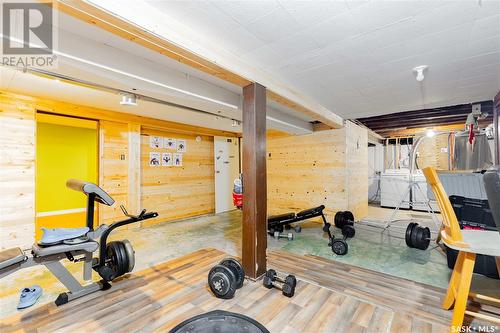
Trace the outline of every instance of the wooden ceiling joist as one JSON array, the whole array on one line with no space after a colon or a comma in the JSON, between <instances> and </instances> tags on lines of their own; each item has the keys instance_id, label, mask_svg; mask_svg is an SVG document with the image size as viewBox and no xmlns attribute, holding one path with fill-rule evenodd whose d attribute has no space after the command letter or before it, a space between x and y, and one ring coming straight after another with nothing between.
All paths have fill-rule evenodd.
<instances>
[{"instance_id":1,"label":"wooden ceiling joist","mask_svg":"<svg viewBox=\"0 0 500 333\"><path fill-rule=\"evenodd\" d=\"M201 56L163 38L126 20L92 4L81 0L57 0L57 9L68 15L95 26L168 57L178 62L236 85L243 88L254 82L217 64ZM339 128L343 126L342 118L327 110L317 110L304 106L267 88L267 97L274 101L323 123L330 128Z\"/></svg>"}]
</instances>

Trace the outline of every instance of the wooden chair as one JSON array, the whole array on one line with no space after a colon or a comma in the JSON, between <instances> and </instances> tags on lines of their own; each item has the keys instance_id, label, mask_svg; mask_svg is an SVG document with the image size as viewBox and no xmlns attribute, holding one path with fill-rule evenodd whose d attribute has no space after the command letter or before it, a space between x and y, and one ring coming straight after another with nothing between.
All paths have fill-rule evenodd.
<instances>
[{"instance_id":1,"label":"wooden chair","mask_svg":"<svg viewBox=\"0 0 500 333\"><path fill-rule=\"evenodd\" d=\"M443 309L450 309L454 307L451 324L450 331L457 333L462 326L465 314L494 322L500 324L500 319L472 312L466 310L467 301L469 296L478 299L480 299L495 303L500 303L500 299L477 294L470 293L470 288L476 256L478 254L488 255L496 257L497 268L500 275L500 233L496 231L461 230L452 206L434 168L429 167L422 170L435 195L438 204L440 208L443 221L443 226L440 233L442 241L450 248L460 251L452 273L446 295L442 305Z\"/></svg>"}]
</instances>

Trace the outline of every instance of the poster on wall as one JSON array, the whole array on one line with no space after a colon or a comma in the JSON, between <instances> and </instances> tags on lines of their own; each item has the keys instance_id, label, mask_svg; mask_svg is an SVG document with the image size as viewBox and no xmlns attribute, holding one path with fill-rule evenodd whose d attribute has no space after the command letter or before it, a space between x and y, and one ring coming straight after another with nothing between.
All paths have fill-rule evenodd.
<instances>
[{"instance_id":1,"label":"poster on wall","mask_svg":"<svg viewBox=\"0 0 500 333\"><path fill-rule=\"evenodd\" d=\"M178 153L174 153L176 154L173 154L173 165L176 166L182 166L182 158L183 158L182 154Z\"/></svg>"},{"instance_id":2,"label":"poster on wall","mask_svg":"<svg viewBox=\"0 0 500 333\"><path fill-rule=\"evenodd\" d=\"M170 138L164 138L164 148L169 149L176 149L176 139Z\"/></svg>"},{"instance_id":3,"label":"poster on wall","mask_svg":"<svg viewBox=\"0 0 500 333\"><path fill-rule=\"evenodd\" d=\"M163 153L162 156L162 166L172 166L172 154L170 153Z\"/></svg>"},{"instance_id":4,"label":"poster on wall","mask_svg":"<svg viewBox=\"0 0 500 333\"><path fill-rule=\"evenodd\" d=\"M177 143L177 152L186 152L186 140L179 140L178 138Z\"/></svg>"},{"instance_id":5,"label":"poster on wall","mask_svg":"<svg viewBox=\"0 0 500 333\"><path fill-rule=\"evenodd\" d=\"M150 136L150 147L153 148L163 148L163 138L158 136Z\"/></svg>"},{"instance_id":6,"label":"poster on wall","mask_svg":"<svg viewBox=\"0 0 500 333\"><path fill-rule=\"evenodd\" d=\"M161 153L155 152L150 152L149 157L149 165L152 166L159 166L160 164L161 157Z\"/></svg>"}]
</instances>

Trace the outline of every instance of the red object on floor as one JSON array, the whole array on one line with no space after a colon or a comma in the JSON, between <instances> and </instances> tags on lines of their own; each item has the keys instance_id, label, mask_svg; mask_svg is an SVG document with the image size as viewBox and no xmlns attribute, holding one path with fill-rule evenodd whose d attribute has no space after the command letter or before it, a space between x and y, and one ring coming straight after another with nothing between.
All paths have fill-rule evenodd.
<instances>
[{"instance_id":1,"label":"red object on floor","mask_svg":"<svg viewBox=\"0 0 500 333\"><path fill-rule=\"evenodd\" d=\"M233 200L233 204L239 209L241 209L243 204L243 194L238 194L233 192L232 194Z\"/></svg>"}]
</instances>

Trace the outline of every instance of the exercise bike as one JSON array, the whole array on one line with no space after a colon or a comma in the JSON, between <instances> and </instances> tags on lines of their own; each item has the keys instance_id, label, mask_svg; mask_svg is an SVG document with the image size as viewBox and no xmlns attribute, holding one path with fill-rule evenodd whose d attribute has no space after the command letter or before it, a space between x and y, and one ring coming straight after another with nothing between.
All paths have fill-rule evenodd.
<instances>
[{"instance_id":1,"label":"exercise bike","mask_svg":"<svg viewBox=\"0 0 500 333\"><path fill-rule=\"evenodd\" d=\"M0 251L0 278L10 274L20 269L40 265L46 266L49 270L69 291L60 294L54 302L58 306L78 298L100 290L106 290L111 287L110 282L120 276L132 271L135 261L135 255L132 246L128 240L107 242L108 235L115 229L122 226L156 217L159 213L142 210L140 214L136 215L129 214L124 207L120 205L121 211L129 218L108 225L103 224L94 230L94 206L95 202L111 206L115 201L103 189L92 183L72 179L67 181L66 186L70 189L82 192L87 196L86 227L82 228L71 228L43 229L44 234L40 243L34 244L30 250L23 251L19 248L12 248ZM83 262L83 279L87 282L83 286L63 265L60 260L67 259L73 262ZM91 282L92 276L92 269L98 273L103 280L97 282ZM99 255L94 258L93 253L99 249Z\"/></svg>"}]
</instances>

